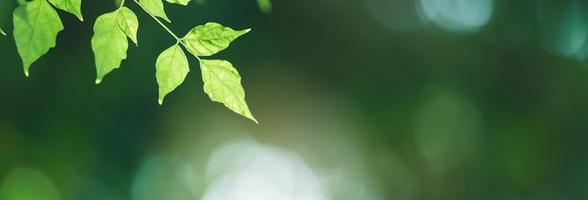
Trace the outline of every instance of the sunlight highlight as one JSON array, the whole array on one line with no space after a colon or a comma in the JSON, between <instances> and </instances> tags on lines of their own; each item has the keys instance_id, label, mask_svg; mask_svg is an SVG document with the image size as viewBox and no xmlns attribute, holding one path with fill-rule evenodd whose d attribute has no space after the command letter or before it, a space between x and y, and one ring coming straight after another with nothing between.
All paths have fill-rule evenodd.
<instances>
[{"instance_id":1,"label":"sunlight highlight","mask_svg":"<svg viewBox=\"0 0 588 200\"><path fill-rule=\"evenodd\" d=\"M587 3L575 1L561 6L555 6L553 2L542 1L539 11L538 16L544 37L551 50L561 55L574 58L581 60L586 58L588 55L588 27L585 26L588 22L588 9L586 9Z\"/></svg>"},{"instance_id":2,"label":"sunlight highlight","mask_svg":"<svg viewBox=\"0 0 588 200\"><path fill-rule=\"evenodd\" d=\"M493 0L420 0L420 7L426 17L440 27L448 31L469 32L473 32L478 30L483 26L488 23L492 15L493 7Z\"/></svg>"},{"instance_id":3,"label":"sunlight highlight","mask_svg":"<svg viewBox=\"0 0 588 200\"><path fill-rule=\"evenodd\" d=\"M306 163L296 154L272 147L258 144L254 142L240 142L227 145L215 151L209 161L206 172L207 180L214 180L208 187L203 198L205 200L322 200L327 199L322 190L318 179Z\"/></svg>"}]
</instances>

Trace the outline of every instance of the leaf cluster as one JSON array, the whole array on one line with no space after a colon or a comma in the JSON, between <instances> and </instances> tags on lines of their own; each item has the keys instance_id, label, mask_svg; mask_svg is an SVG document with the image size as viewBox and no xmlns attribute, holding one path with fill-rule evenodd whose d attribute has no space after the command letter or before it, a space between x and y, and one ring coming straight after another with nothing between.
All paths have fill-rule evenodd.
<instances>
[{"instance_id":1,"label":"leaf cluster","mask_svg":"<svg viewBox=\"0 0 588 200\"><path fill-rule=\"evenodd\" d=\"M160 53L155 63L157 81L159 88L158 104L162 104L166 96L182 84L190 71L190 66L186 52L192 55L198 61L203 82L204 91L212 101L222 103L231 110L256 122L245 100L245 94L241 81L241 76L235 67L228 60L214 60L206 58L228 48L233 41L250 31L251 29L237 30L212 22L197 26L192 29L182 37L179 37L164 24L172 22L165 12L163 0L132 0L175 39L171 46ZM59 15L57 9L70 13L77 17L80 21L84 20L81 10L82 0L32 0L30 1L20 1L21 5L14 10L13 17L14 28L13 33L17 49L23 63L24 73L28 78L31 65L55 46L58 35L64 28ZM100 84L106 76L119 67L126 58L130 40L135 46L139 45L138 35L140 24L137 16L122 0L119 7L114 11L103 14L96 19L93 28L94 33L90 42L94 54L96 70L96 84ZM165 0L169 3L187 5L191 0ZM0 28L0 34L7 34Z\"/></svg>"}]
</instances>

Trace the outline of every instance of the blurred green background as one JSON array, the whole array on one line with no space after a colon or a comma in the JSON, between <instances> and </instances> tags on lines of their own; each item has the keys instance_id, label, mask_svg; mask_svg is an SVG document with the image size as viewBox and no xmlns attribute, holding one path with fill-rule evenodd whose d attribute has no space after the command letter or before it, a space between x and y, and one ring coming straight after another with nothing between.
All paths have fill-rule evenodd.
<instances>
[{"instance_id":1,"label":"blurred green background","mask_svg":"<svg viewBox=\"0 0 588 200\"><path fill-rule=\"evenodd\" d=\"M65 12L59 13L66 29L58 35L57 47L31 66L31 76L26 79L11 35L12 11L18 4L13 1L0 1L0 25L10 36L0 38L0 199L53 200L98 199L102 200L195 199L473 199L588 199L588 149L586 144L588 129L588 4L582 0L301 0L294 1L274 0L272 12L262 12L256 1L210 0L203 4L191 3L186 7L166 4L171 28L181 36L196 25L214 21L237 29L252 28L252 32L239 39L216 57L230 60L241 73L249 105L260 124L256 124L231 112L220 104L211 102L204 93L196 59L190 59L191 71L183 85L166 98L166 104L158 106L154 64L158 54L175 42L170 36L134 4L128 3L140 19L139 46L129 45L128 58L98 86L94 84L95 70L90 41L93 23L98 15L115 9L114 2L83 0L84 24Z\"/></svg>"}]
</instances>

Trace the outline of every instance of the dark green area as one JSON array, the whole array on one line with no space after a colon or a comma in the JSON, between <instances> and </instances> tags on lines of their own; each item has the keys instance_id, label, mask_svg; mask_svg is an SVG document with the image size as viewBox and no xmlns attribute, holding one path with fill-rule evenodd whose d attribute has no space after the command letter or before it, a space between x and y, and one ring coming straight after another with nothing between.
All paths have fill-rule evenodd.
<instances>
[{"instance_id":1,"label":"dark green area","mask_svg":"<svg viewBox=\"0 0 588 200\"><path fill-rule=\"evenodd\" d=\"M506 0L496 0L490 21L478 31L469 33L449 32L431 24L417 31L395 31L384 27L371 17L364 1L322 0L272 1L272 12L263 14L255 1L215 0L200 5L193 2L186 7L166 3L166 11L172 23L168 26L181 36L198 24L214 21L236 29L254 29L215 57L230 60L240 72L250 108L260 123L256 124L233 113L220 104L211 102L204 93L197 59L189 57L191 71L183 84L167 97L164 106L158 105L155 63L158 54L176 41L134 4L128 3L139 18L139 46L129 45L128 58L99 85L95 85L95 67L90 43L93 23L97 16L115 9L113 2L85 0L82 8L85 22L80 22L72 15L59 11L65 30L58 35L57 46L30 67L31 76L26 79L12 37L11 12L18 4L12 1L0 1L0 27L8 33L7 37L0 36L0 182L15 168L30 168L40 171L54 183L66 200L79 179L101 183L85 192L131 200L131 185L144 160L152 154L168 151L184 154L205 136L213 134L246 135L260 142L296 151L306 159L311 167L320 171L349 167L362 181L357 182L386 199L588 199L588 147L588 68L583 60L558 54L545 42L552 37L546 32L559 29L551 20L561 16L554 11L547 21L536 15L543 4L530 0L517 3ZM573 0L549 4L546 10L569 6Z\"/></svg>"}]
</instances>

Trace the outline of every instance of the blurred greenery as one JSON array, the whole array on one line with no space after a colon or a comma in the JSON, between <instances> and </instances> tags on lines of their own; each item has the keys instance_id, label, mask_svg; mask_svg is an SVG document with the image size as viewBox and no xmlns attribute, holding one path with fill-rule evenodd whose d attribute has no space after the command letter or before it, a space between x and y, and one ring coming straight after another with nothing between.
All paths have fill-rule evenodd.
<instances>
[{"instance_id":1,"label":"blurred greenery","mask_svg":"<svg viewBox=\"0 0 588 200\"><path fill-rule=\"evenodd\" d=\"M265 13L267 13L271 12L272 8L271 1L269 0L257 0L257 2L261 11Z\"/></svg>"},{"instance_id":2,"label":"blurred greenery","mask_svg":"<svg viewBox=\"0 0 588 200\"><path fill-rule=\"evenodd\" d=\"M115 3L84 0L82 10L85 21L81 22L68 13L60 12L65 29L58 35L57 47L32 65L32 77L24 78L12 35L12 11L18 4L14 1L0 1L0 26L9 35L0 39L0 195L15 195L11 200L31 192L23 184L43 188L30 195L59 194L58 199L148 199L154 192L164 198L201 199L216 182L207 176L215 167L208 162L213 154L230 161L241 154L215 154L218 148L234 141L257 141L250 147L270 151L260 162L276 167L264 170L278 170L289 163L312 169L312 173L294 169L292 173L308 173L299 177L316 177L328 199L588 199L588 150L586 144L588 129L588 66L586 62L588 38L586 2L579 0L550 1L546 0L359 0L351 1L329 0L272 1L272 13L261 12L256 1L219 0L185 6L165 4L167 15L175 21L168 26L180 33L188 32L194 25L214 21L240 30L251 27L252 31L218 56L238 64L250 108L261 124L256 125L215 103L210 103L203 90L199 73L190 73L182 86L166 97L166 105L158 106L155 64L157 55L176 41L144 13L136 12L140 22L138 47L129 47L128 59L99 86L94 84L95 75L94 60L90 44L95 17L115 9ZM189 60L192 71L199 71L197 61ZM287 155L281 159L300 158L284 163L274 155ZM289 154L273 153L273 149L281 149ZM156 188L144 182L161 182ZM250 169L238 173L253 174Z\"/></svg>"}]
</instances>

